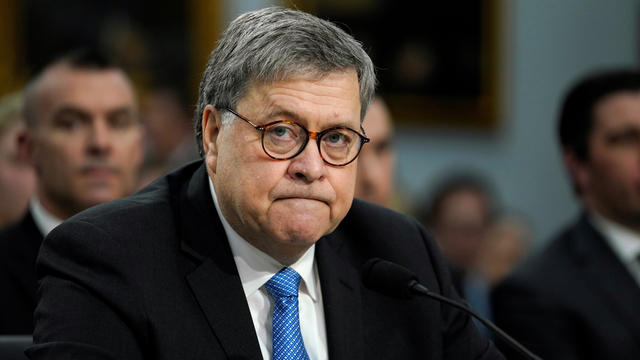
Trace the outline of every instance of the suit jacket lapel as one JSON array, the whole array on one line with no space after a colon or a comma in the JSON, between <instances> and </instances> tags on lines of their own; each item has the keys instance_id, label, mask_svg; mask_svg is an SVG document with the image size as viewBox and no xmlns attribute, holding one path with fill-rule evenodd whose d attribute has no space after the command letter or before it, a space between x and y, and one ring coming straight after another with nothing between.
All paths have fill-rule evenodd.
<instances>
[{"instance_id":1,"label":"suit jacket lapel","mask_svg":"<svg viewBox=\"0 0 640 360\"><path fill-rule=\"evenodd\" d=\"M578 260L584 268L588 283L592 285L596 291L602 293L602 298L607 304L618 316L618 321L626 326L640 344L640 313L638 309L640 302L640 287L610 248L601 234L594 229L585 216L583 216L575 234L575 248Z\"/></svg>"},{"instance_id":2,"label":"suit jacket lapel","mask_svg":"<svg viewBox=\"0 0 640 360\"><path fill-rule=\"evenodd\" d=\"M351 267L340 257L339 252L341 245L347 239L337 230L332 234L320 240L316 246L316 258L322 291L328 346L329 359L363 359L363 338L360 281L359 272Z\"/></svg>"},{"instance_id":3,"label":"suit jacket lapel","mask_svg":"<svg viewBox=\"0 0 640 360\"><path fill-rule=\"evenodd\" d=\"M187 186L186 191L181 191L179 210L179 231L182 241L182 249L198 263L197 267L185 277L212 330L227 354L229 358L244 358L261 359L261 352L246 299L224 229L216 212L210 192L207 173L203 164L194 174Z\"/></svg>"}]
</instances>

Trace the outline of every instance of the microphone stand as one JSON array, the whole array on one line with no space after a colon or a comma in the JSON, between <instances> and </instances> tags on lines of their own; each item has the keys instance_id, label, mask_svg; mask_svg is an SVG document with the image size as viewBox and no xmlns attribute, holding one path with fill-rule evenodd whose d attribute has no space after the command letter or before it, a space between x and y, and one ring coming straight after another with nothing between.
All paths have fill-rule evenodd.
<instances>
[{"instance_id":1,"label":"microphone stand","mask_svg":"<svg viewBox=\"0 0 640 360\"><path fill-rule=\"evenodd\" d=\"M543 360L531 352L506 333L491 322L485 319L463 304L452 300L431 291L414 279L409 282L408 286L413 293L429 297L445 303L461 310L471 315L491 330L516 350L528 359L537 360Z\"/></svg>"}]
</instances>

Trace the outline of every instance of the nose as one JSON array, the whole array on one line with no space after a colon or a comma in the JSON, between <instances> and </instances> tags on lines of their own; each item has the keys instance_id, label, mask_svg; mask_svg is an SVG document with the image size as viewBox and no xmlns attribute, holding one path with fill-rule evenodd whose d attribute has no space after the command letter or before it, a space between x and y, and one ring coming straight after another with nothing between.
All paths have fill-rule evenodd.
<instances>
[{"instance_id":1,"label":"nose","mask_svg":"<svg viewBox=\"0 0 640 360\"><path fill-rule=\"evenodd\" d=\"M302 153L289 161L291 161L288 168L288 174L294 179L309 183L323 178L326 174L326 165L320 154L315 138L310 138Z\"/></svg>"},{"instance_id":2,"label":"nose","mask_svg":"<svg viewBox=\"0 0 640 360\"><path fill-rule=\"evenodd\" d=\"M111 133L110 129L105 120L101 119L96 119L98 120L93 121L92 125L89 130L87 149L90 154L95 155L103 155L107 153L111 150Z\"/></svg>"}]
</instances>

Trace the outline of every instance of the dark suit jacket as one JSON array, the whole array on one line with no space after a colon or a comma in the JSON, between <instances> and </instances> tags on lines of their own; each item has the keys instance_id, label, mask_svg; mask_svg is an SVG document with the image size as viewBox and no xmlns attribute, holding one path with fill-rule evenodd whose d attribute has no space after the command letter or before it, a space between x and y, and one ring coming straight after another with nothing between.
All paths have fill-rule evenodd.
<instances>
[{"instance_id":1,"label":"dark suit jacket","mask_svg":"<svg viewBox=\"0 0 640 360\"><path fill-rule=\"evenodd\" d=\"M0 335L15 334L31 334L33 330L33 318L32 314L35 307L37 282L35 267L36 256L43 240L43 236L35 224L30 211L21 220L3 229L0 233Z\"/></svg>"},{"instance_id":2,"label":"dark suit jacket","mask_svg":"<svg viewBox=\"0 0 640 360\"><path fill-rule=\"evenodd\" d=\"M44 242L38 261L38 271L42 279L36 313L35 346L27 352L31 359L97 358L102 359L261 359L261 354L248 306L226 236L213 204L204 167L199 161L160 179L133 197L98 206L72 218L52 232ZM436 302L421 299L399 300L363 288L359 273L361 264L373 256L388 258L414 270L427 286L448 296L455 296L449 276L432 242L416 221L382 208L356 200L347 216L335 232L319 240L315 251L322 289L329 355L331 359L486 359L501 358L494 346L479 335L467 317Z\"/></svg>"},{"instance_id":3,"label":"dark suit jacket","mask_svg":"<svg viewBox=\"0 0 640 360\"><path fill-rule=\"evenodd\" d=\"M523 266L499 286L493 294L495 320L497 324L538 355L546 359L618 359L640 359L640 287L616 256L600 234L591 225L584 214L577 222L552 242L545 250ZM508 351L500 346L507 356Z\"/></svg>"}]
</instances>

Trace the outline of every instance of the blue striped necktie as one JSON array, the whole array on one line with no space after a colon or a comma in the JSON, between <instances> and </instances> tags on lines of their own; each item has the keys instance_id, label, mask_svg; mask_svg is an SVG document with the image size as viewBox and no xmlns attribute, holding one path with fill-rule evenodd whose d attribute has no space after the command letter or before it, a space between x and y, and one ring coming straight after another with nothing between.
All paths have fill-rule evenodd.
<instances>
[{"instance_id":1,"label":"blue striped necktie","mask_svg":"<svg viewBox=\"0 0 640 360\"><path fill-rule=\"evenodd\" d=\"M282 269L271 278L265 285L265 287L274 300L273 319L273 360L309 359L308 355L305 349L303 340L300 329L298 302L298 289L301 278L299 274L293 269L287 267Z\"/></svg>"}]
</instances>

